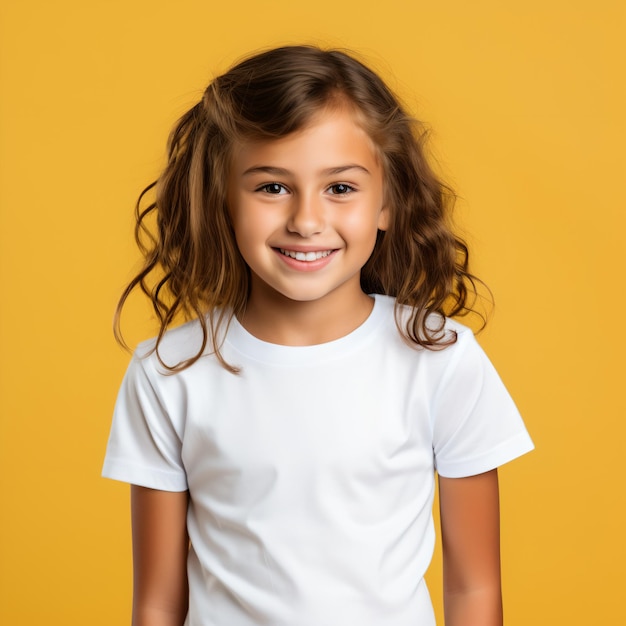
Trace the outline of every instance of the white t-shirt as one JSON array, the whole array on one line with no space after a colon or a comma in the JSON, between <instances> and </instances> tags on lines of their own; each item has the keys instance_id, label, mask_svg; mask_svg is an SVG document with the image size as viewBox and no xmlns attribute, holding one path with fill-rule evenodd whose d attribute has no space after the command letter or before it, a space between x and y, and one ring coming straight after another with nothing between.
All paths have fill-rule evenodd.
<instances>
[{"instance_id":1,"label":"white t-shirt","mask_svg":"<svg viewBox=\"0 0 626 626\"><path fill-rule=\"evenodd\" d=\"M434 544L432 513L435 468L444 477L462 477L488 471L532 449L533 445L511 398L469 329L450 320L446 327L459 333L456 343L438 352L413 348L403 341L394 323L394 299L379 295L366 322L347 336L325 344L302 347L272 345L253 337L234 319L222 347L226 361L242 368L238 376L226 371L210 353L180 373L165 375L154 354L140 358L153 344L144 344L131 362L118 397L103 473L106 477L165 491L190 490L188 528L191 545L188 564L190 603L186 626L430 626L436 623L423 576L431 560ZM159 350L166 363L175 363L195 353L201 335L197 321L168 332Z\"/></svg>"}]
</instances>

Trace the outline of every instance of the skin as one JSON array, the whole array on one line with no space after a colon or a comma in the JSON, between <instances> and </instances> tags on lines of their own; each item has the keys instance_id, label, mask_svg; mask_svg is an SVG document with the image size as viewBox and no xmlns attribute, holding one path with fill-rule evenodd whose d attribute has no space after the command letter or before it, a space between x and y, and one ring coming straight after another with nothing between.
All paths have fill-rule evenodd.
<instances>
[{"instance_id":1,"label":"skin","mask_svg":"<svg viewBox=\"0 0 626 626\"><path fill-rule=\"evenodd\" d=\"M360 272L373 250L378 230L387 229L388 212L383 199L383 171L372 142L361 126L357 124L350 110L322 111L307 128L278 140L246 143L235 149L229 181L229 205L238 247L251 271L251 292L245 315L240 321L252 334L266 341L287 345L309 345L327 342L347 334L363 323L371 311L374 301L361 291ZM320 268L311 271L287 261L278 249L302 252L332 252Z\"/></svg>"},{"instance_id":2,"label":"skin","mask_svg":"<svg viewBox=\"0 0 626 626\"><path fill-rule=\"evenodd\" d=\"M446 626L503 626L501 587L499 513L499 492L497 469L475 476L454 479L439 477L439 486L444 576L444 609Z\"/></svg>"},{"instance_id":3,"label":"skin","mask_svg":"<svg viewBox=\"0 0 626 626\"><path fill-rule=\"evenodd\" d=\"M188 492L166 492L132 485L131 492L132 539L133 547L133 603L132 626L182 626L187 612L188 600L187 574L186 567L188 548L186 521L188 502Z\"/></svg>"},{"instance_id":4,"label":"skin","mask_svg":"<svg viewBox=\"0 0 626 626\"><path fill-rule=\"evenodd\" d=\"M251 271L251 293L246 312L240 321L248 331L262 340L283 345L314 345L343 337L364 322L372 310L373 300L360 289L360 271L374 248L377 231L386 229L390 212L384 204L384 175L373 143L348 109L321 112L305 129L280 139L237 146L228 183L230 210L238 246ZM477 476L458 479L439 478L444 564L445 626L502 626L500 579L498 482L496 470ZM183 626L187 609L188 595L186 567L189 540L185 529L189 494L163 492L133 486L131 491L134 571L133 626ZM279 249L303 253L317 252L321 258L309 264L283 256Z\"/></svg>"}]
</instances>

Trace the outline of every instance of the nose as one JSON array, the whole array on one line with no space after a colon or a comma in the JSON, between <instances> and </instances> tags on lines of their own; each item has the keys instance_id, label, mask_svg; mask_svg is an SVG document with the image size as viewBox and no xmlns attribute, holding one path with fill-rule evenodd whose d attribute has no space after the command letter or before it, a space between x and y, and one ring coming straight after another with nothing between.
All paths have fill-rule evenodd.
<instances>
[{"instance_id":1,"label":"nose","mask_svg":"<svg viewBox=\"0 0 626 626\"><path fill-rule=\"evenodd\" d=\"M290 209L290 213L287 225L287 230L292 233L297 234L303 237L310 237L322 231L324 226L324 212L322 204L322 199L313 194L300 194L294 196Z\"/></svg>"}]
</instances>

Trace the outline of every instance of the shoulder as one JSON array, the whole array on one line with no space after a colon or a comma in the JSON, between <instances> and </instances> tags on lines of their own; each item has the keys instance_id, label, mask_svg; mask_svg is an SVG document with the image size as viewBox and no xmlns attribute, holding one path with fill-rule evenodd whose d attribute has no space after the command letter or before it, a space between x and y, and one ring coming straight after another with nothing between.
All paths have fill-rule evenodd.
<instances>
[{"instance_id":1,"label":"shoulder","mask_svg":"<svg viewBox=\"0 0 626 626\"><path fill-rule=\"evenodd\" d=\"M455 387L459 380L475 381L484 367L486 357L478 343L471 328L453 319L433 315L427 321L428 326L442 339L443 345L426 347L411 340L406 326L411 324L414 313L412 307L396 303L395 299L386 297L382 303L386 309L383 340L377 343L376 357L386 368L391 369L402 379L407 376L407 384L419 389L433 399L441 391L446 392ZM377 295L377 306L380 299Z\"/></svg>"},{"instance_id":2,"label":"shoulder","mask_svg":"<svg viewBox=\"0 0 626 626\"><path fill-rule=\"evenodd\" d=\"M428 349L415 345L415 349L422 350L428 353L443 354L447 357L464 350L468 345L477 343L472 329L456 320L437 314L431 314L426 321L426 326L447 344L440 348ZM395 298L388 296L380 296L376 295L377 306L379 302L386 311L389 318L393 320L398 331L401 335L406 328L419 313L411 306L398 303Z\"/></svg>"},{"instance_id":3,"label":"shoulder","mask_svg":"<svg viewBox=\"0 0 626 626\"><path fill-rule=\"evenodd\" d=\"M140 362L148 369L168 373L163 364L173 366L196 356L202 348L202 357L213 355L212 330L210 320L208 316L204 318L205 331L200 320L195 319L167 330L159 342L157 336L142 342L136 348L133 360Z\"/></svg>"}]
</instances>

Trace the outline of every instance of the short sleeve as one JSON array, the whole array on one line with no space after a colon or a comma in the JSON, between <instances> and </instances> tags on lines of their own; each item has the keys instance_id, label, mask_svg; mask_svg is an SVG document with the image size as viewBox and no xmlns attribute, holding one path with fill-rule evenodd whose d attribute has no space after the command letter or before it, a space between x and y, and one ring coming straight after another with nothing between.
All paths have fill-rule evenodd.
<instances>
[{"instance_id":1,"label":"short sleeve","mask_svg":"<svg viewBox=\"0 0 626 626\"><path fill-rule=\"evenodd\" d=\"M172 491L183 491L187 489L186 475L181 458L182 443L180 434L169 413L163 399L158 393L146 369L149 365L148 361L135 356L128 367L117 398L102 474L105 477L159 490Z\"/></svg>"},{"instance_id":2,"label":"short sleeve","mask_svg":"<svg viewBox=\"0 0 626 626\"><path fill-rule=\"evenodd\" d=\"M439 384L433 407L433 444L436 468L440 476L454 478L474 475L491 470L533 449L533 444L517 408L495 369L471 333L466 329L458 334L458 340L453 349L454 354Z\"/></svg>"}]
</instances>

